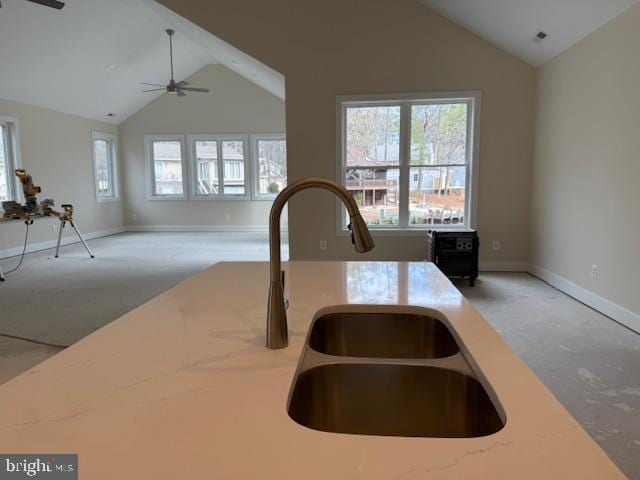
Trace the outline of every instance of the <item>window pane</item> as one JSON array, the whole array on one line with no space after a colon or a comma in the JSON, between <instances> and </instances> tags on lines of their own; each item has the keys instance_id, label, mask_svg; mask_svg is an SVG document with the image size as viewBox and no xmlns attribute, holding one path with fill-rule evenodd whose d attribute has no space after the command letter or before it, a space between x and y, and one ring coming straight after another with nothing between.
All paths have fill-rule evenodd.
<instances>
[{"instance_id":1,"label":"window pane","mask_svg":"<svg viewBox=\"0 0 640 480\"><path fill-rule=\"evenodd\" d=\"M7 155L7 150L5 142L7 132L5 125L0 125L0 201L8 201L10 193L9 188L12 173L9 170Z\"/></svg>"},{"instance_id":2,"label":"window pane","mask_svg":"<svg viewBox=\"0 0 640 480\"><path fill-rule=\"evenodd\" d=\"M411 165L435 165L466 164L467 122L467 113L468 105L464 103L452 104L414 105L411 109Z\"/></svg>"},{"instance_id":3,"label":"window pane","mask_svg":"<svg viewBox=\"0 0 640 480\"><path fill-rule=\"evenodd\" d=\"M152 141L154 166L155 188L155 194L160 195L183 195L183 181L182 162L181 141Z\"/></svg>"},{"instance_id":4,"label":"window pane","mask_svg":"<svg viewBox=\"0 0 640 480\"><path fill-rule=\"evenodd\" d=\"M465 219L465 193L466 167L446 167L430 168L411 168L409 182L409 204L410 216L409 221L410 225L441 224L452 224L463 223Z\"/></svg>"},{"instance_id":5,"label":"window pane","mask_svg":"<svg viewBox=\"0 0 640 480\"><path fill-rule=\"evenodd\" d=\"M386 166L399 164L400 106L378 106L374 107L348 107L346 111L346 165L356 167Z\"/></svg>"},{"instance_id":6,"label":"window pane","mask_svg":"<svg viewBox=\"0 0 640 480\"><path fill-rule=\"evenodd\" d=\"M348 169L346 176L346 187L358 204L362 217L368 225L378 225L385 226L398 225L399 221L399 169L382 170L362 169ZM348 213L345 217L348 224L349 220Z\"/></svg>"},{"instance_id":7,"label":"window pane","mask_svg":"<svg viewBox=\"0 0 640 480\"><path fill-rule=\"evenodd\" d=\"M109 197L113 196L111 164L110 159L110 146L108 141L100 139L93 142L94 148L95 171L98 191L98 196L103 197Z\"/></svg>"},{"instance_id":8,"label":"window pane","mask_svg":"<svg viewBox=\"0 0 640 480\"><path fill-rule=\"evenodd\" d=\"M196 141L195 144L197 187L197 195L215 195L219 194L217 150L217 141Z\"/></svg>"},{"instance_id":9,"label":"window pane","mask_svg":"<svg viewBox=\"0 0 640 480\"><path fill-rule=\"evenodd\" d=\"M279 193L287 184L286 161L286 140L258 140L258 193L261 195L274 195Z\"/></svg>"},{"instance_id":10,"label":"window pane","mask_svg":"<svg viewBox=\"0 0 640 480\"><path fill-rule=\"evenodd\" d=\"M245 195L244 154L244 141L222 141L224 176L224 195Z\"/></svg>"}]
</instances>

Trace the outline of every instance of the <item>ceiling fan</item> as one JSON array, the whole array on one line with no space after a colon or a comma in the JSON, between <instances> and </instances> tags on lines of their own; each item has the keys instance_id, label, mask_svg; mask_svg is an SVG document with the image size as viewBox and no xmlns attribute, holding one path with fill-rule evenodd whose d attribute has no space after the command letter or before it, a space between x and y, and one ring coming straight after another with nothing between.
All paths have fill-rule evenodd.
<instances>
[{"instance_id":1,"label":"ceiling fan","mask_svg":"<svg viewBox=\"0 0 640 480\"><path fill-rule=\"evenodd\" d=\"M152 92L164 90L168 93L175 94L182 97L186 95L186 91L200 92L207 93L211 90L204 88L188 87L189 82L184 81L176 82L174 79L173 54L172 37L176 31L167 28L166 32L169 37L170 51L171 79L167 85L154 84L141 82L141 85L147 85L157 87L161 87L147 90L143 90L143 92Z\"/></svg>"},{"instance_id":2,"label":"ceiling fan","mask_svg":"<svg viewBox=\"0 0 640 480\"><path fill-rule=\"evenodd\" d=\"M62 9L65 5L65 3L55 0L26 0L38 4L56 9ZM0 7L1 9L2 5L0 2Z\"/></svg>"}]
</instances>

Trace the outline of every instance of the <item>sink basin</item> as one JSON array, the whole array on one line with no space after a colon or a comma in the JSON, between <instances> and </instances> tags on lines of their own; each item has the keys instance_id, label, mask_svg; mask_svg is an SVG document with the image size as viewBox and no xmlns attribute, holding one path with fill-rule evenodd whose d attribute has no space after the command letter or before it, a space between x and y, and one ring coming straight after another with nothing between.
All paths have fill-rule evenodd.
<instances>
[{"instance_id":1,"label":"sink basin","mask_svg":"<svg viewBox=\"0 0 640 480\"><path fill-rule=\"evenodd\" d=\"M486 436L499 431L504 425L497 411L481 384L473 378L457 371L438 367L384 364L327 364L304 371L298 377L291 395L288 410L290 417L299 424L320 431L351 434L418 437L463 438Z\"/></svg>"},{"instance_id":2,"label":"sink basin","mask_svg":"<svg viewBox=\"0 0 640 480\"><path fill-rule=\"evenodd\" d=\"M443 322L429 316L403 313L334 313L320 317L315 321L310 334L308 344L314 350L321 353L338 356L392 358L442 358L451 356L459 352L459 348L455 340Z\"/></svg>"}]
</instances>

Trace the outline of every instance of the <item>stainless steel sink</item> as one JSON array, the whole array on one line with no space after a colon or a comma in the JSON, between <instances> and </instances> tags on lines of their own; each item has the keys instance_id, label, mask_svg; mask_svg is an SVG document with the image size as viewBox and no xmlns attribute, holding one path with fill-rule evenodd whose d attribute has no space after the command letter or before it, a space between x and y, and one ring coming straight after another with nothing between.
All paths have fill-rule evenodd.
<instances>
[{"instance_id":1,"label":"stainless steel sink","mask_svg":"<svg viewBox=\"0 0 640 480\"><path fill-rule=\"evenodd\" d=\"M313 368L300 375L292 393L288 414L300 424L316 430L339 433L415 437L463 438L485 436L499 431L504 425L481 384L475 379L454 370L426 366L371 364L331 364Z\"/></svg>"},{"instance_id":2,"label":"stainless steel sink","mask_svg":"<svg viewBox=\"0 0 640 480\"><path fill-rule=\"evenodd\" d=\"M396 358L440 358L452 356L459 352L459 348L455 340L445 325L437 319L424 315L397 313L335 313L320 317L313 324L308 341L309 346L318 352L330 355L359 357Z\"/></svg>"},{"instance_id":3,"label":"stainless steel sink","mask_svg":"<svg viewBox=\"0 0 640 480\"><path fill-rule=\"evenodd\" d=\"M444 321L435 317L447 319L441 313L417 307L398 308L385 306L361 306L349 306L347 312L338 307L314 319L308 334L289 396L288 413L293 420L306 427L320 431L350 434L416 437L462 438L486 436L495 433L505 426L506 416L495 394L484 378L475 370Z\"/></svg>"}]
</instances>

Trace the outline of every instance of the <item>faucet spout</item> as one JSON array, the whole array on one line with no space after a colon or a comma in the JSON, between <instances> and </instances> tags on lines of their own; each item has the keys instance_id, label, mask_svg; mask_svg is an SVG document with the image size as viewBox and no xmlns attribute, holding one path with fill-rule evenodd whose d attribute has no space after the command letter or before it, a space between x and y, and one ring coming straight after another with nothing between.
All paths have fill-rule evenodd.
<instances>
[{"instance_id":1,"label":"faucet spout","mask_svg":"<svg viewBox=\"0 0 640 480\"><path fill-rule=\"evenodd\" d=\"M300 191L311 188L319 188L332 192L343 202L350 216L349 228L351 232L351 237L355 250L359 253L364 253L373 249L375 244L355 201L346 189L334 181L319 177L307 177L292 183L285 188L275 199L271 209L269 223L270 259L270 285L268 301L266 344L267 348L274 349L285 348L288 344L288 332L286 310L284 295L284 272L281 271L280 228L281 213L289 198Z\"/></svg>"}]
</instances>

